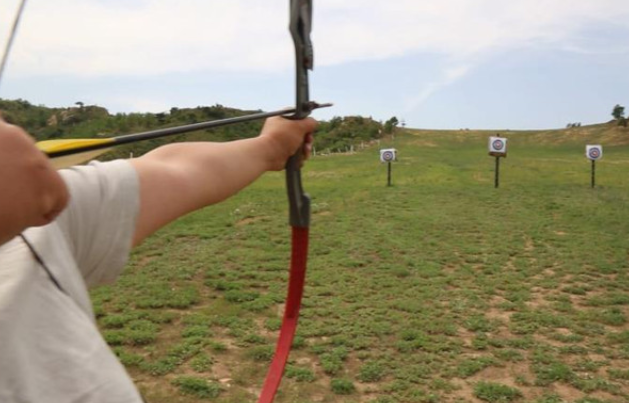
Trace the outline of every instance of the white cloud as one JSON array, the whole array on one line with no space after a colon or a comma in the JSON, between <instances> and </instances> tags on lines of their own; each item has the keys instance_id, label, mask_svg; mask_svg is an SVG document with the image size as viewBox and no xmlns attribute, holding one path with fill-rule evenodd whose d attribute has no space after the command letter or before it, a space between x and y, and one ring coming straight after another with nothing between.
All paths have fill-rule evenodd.
<instances>
[{"instance_id":1,"label":"white cloud","mask_svg":"<svg viewBox=\"0 0 629 403\"><path fill-rule=\"evenodd\" d=\"M581 30L593 24L622 24L629 29L629 3L625 0L577 1L569 0L474 0L444 0L437 2L424 2L413 0L395 0L391 1L365 0L358 2L343 2L339 0L320 0L320 7L326 7L320 19L320 59L325 63L341 63L350 59L363 59L384 58L416 52L435 52L458 58L465 58L491 51L532 46L558 45L569 40Z\"/></svg>"},{"instance_id":2,"label":"white cloud","mask_svg":"<svg viewBox=\"0 0 629 403\"><path fill-rule=\"evenodd\" d=\"M27 5L11 62L10 73L23 76L34 74L62 74L86 76L107 75L140 75L211 70L252 71L270 71L293 69L293 50L288 31L288 0L144 0L140 1L66 0L31 0ZM629 28L629 2L625 0L576 1L572 0L449 0L433 1L401 0L314 0L314 36L317 66L387 58L422 52L439 53L451 58L456 65L492 51L535 46L548 46L585 51L573 38L577 33L593 24L622 24ZM13 0L13 7L5 2L0 18L1 27L8 27L18 0ZM0 35L6 35L9 30L1 30Z\"/></svg>"},{"instance_id":3,"label":"white cloud","mask_svg":"<svg viewBox=\"0 0 629 403\"><path fill-rule=\"evenodd\" d=\"M451 67L445 69L437 80L430 82L422 87L418 92L408 99L406 101L402 111L403 113L407 114L411 112L428 99L435 93L443 88L451 85L463 77L472 69L472 65L459 65Z\"/></svg>"},{"instance_id":4,"label":"white cloud","mask_svg":"<svg viewBox=\"0 0 629 403\"><path fill-rule=\"evenodd\" d=\"M563 51L585 55L600 55L629 55L629 46L627 46L622 43L610 43L605 46L595 47L586 47L578 45L566 44L561 48Z\"/></svg>"},{"instance_id":5,"label":"white cloud","mask_svg":"<svg viewBox=\"0 0 629 403\"><path fill-rule=\"evenodd\" d=\"M577 1L569 0L452 0L430 1L404 0L362 0L358 3L339 0L319 0L319 7L324 9L320 14L317 36L319 63L334 64L358 60L384 59L424 53L439 55L441 60L445 60L445 67L427 82L409 86L400 94L404 99L402 112L409 115L436 93L464 78L471 70L499 52L539 47L584 52L601 52L600 47L581 43L583 32L594 27L621 27L626 32L629 28L629 2L624 0Z\"/></svg>"},{"instance_id":6,"label":"white cloud","mask_svg":"<svg viewBox=\"0 0 629 403\"><path fill-rule=\"evenodd\" d=\"M239 1L167 0L120 3L91 0L32 0L27 5L11 60L15 74L65 74L86 76L126 74L139 75L197 71L210 69L255 71L276 69L291 65L292 46L287 32L288 6L282 1L263 2L255 1ZM0 22L4 23L10 13L5 12Z\"/></svg>"},{"instance_id":7,"label":"white cloud","mask_svg":"<svg viewBox=\"0 0 629 403\"><path fill-rule=\"evenodd\" d=\"M457 67L453 67L446 69L445 74L445 78L447 82L452 82L464 76L470 70L470 66L455 66Z\"/></svg>"}]
</instances>

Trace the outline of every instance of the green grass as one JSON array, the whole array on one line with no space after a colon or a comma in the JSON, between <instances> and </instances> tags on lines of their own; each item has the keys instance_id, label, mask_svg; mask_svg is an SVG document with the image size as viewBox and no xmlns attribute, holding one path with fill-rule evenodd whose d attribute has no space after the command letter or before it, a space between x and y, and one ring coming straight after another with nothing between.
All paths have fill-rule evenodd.
<instances>
[{"instance_id":1,"label":"green grass","mask_svg":"<svg viewBox=\"0 0 629 403\"><path fill-rule=\"evenodd\" d=\"M173 379L172 384L177 386L182 394L191 395L203 399L217 398L221 392L221 387L217 384L206 381L205 379L187 376Z\"/></svg>"},{"instance_id":2,"label":"green grass","mask_svg":"<svg viewBox=\"0 0 629 403\"><path fill-rule=\"evenodd\" d=\"M600 126L562 131L501 133L509 139L509 155L501 164L501 188L493 188L493 159L486 155L487 132L410 131L380 145L397 147L400 160L393 165L393 187L386 187L386 167L378 162L378 145L354 154L315 157L304 170L304 186L312 196L313 210L308 276L297 339L276 402L446 402L511 401L534 402L626 402L629 398L629 273L629 150L629 133ZM227 202L194 213L165 228L136 249L124 275L115 285L99 288L92 293L100 327L150 402L204 402L198 393L218 393L213 402L256 401L277 337L285 293L290 242L282 173L271 173ZM583 155L586 143L604 144L606 157L597 164L597 188L590 189L590 165ZM192 374L192 380L173 381Z\"/></svg>"},{"instance_id":3,"label":"green grass","mask_svg":"<svg viewBox=\"0 0 629 403\"><path fill-rule=\"evenodd\" d=\"M513 402L521 400L522 394L518 389L499 384L486 382L479 382L474 389L474 393L476 397L483 401L493 403L502 403Z\"/></svg>"}]
</instances>

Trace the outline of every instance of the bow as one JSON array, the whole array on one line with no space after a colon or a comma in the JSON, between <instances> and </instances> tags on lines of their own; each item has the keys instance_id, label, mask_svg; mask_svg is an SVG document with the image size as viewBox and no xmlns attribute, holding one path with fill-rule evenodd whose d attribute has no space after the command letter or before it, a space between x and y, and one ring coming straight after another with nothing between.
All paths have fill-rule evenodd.
<instances>
[{"instance_id":1,"label":"bow","mask_svg":"<svg viewBox=\"0 0 629 403\"><path fill-rule=\"evenodd\" d=\"M258 403L271 403L279 386L290 351L296 330L304 286L307 261L309 234L310 208L310 198L304 193L301 180L300 159L302 150L298 150L296 154L290 157L286 166L286 183L288 195L292 236L291 258L288 290L283 319L275 353L267 374ZM308 70L313 69L313 48L310 40L312 9L312 0L290 0L290 30L295 47L296 61L296 111L289 119L302 119L307 117L313 109L314 103L309 102L309 91Z\"/></svg>"}]
</instances>

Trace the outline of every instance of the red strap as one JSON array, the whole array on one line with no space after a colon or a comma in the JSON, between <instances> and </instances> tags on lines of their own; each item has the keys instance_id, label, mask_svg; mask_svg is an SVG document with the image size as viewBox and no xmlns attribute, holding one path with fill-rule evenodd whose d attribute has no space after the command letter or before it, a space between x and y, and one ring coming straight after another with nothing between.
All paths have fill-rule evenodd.
<instances>
[{"instance_id":1,"label":"red strap","mask_svg":"<svg viewBox=\"0 0 629 403\"><path fill-rule=\"evenodd\" d=\"M308 248L308 227L304 228L292 227L292 248L288 292L283 320L277 345L274 357L269 369L258 403L271 403L273 400L280 383L289 354L296 330L303 291L305 278Z\"/></svg>"}]
</instances>

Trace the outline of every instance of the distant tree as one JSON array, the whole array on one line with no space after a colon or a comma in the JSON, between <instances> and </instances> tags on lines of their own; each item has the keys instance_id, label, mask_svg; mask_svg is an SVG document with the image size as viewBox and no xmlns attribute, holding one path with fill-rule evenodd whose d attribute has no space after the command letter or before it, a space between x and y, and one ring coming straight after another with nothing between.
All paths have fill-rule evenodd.
<instances>
[{"instance_id":1,"label":"distant tree","mask_svg":"<svg viewBox=\"0 0 629 403\"><path fill-rule=\"evenodd\" d=\"M395 128L398 124L399 123L398 119L394 116L385 122L384 127L384 132L388 134L393 133L393 132Z\"/></svg>"},{"instance_id":2,"label":"distant tree","mask_svg":"<svg viewBox=\"0 0 629 403\"><path fill-rule=\"evenodd\" d=\"M341 126L343 120L341 117L335 116L329 122L330 130L333 130Z\"/></svg>"},{"instance_id":3,"label":"distant tree","mask_svg":"<svg viewBox=\"0 0 629 403\"><path fill-rule=\"evenodd\" d=\"M19 99L15 101L19 106L20 104L21 109L28 109L32 107L32 106L28 101L21 99Z\"/></svg>"},{"instance_id":4,"label":"distant tree","mask_svg":"<svg viewBox=\"0 0 629 403\"><path fill-rule=\"evenodd\" d=\"M625 108L618 104L613 108L612 113L612 115L617 122L618 125L621 126L627 127L627 118L625 118L624 113Z\"/></svg>"},{"instance_id":5,"label":"distant tree","mask_svg":"<svg viewBox=\"0 0 629 403\"><path fill-rule=\"evenodd\" d=\"M618 104L616 105L615 105L612 111L612 115L616 120L620 120L624 118L624 107Z\"/></svg>"},{"instance_id":6,"label":"distant tree","mask_svg":"<svg viewBox=\"0 0 629 403\"><path fill-rule=\"evenodd\" d=\"M164 113L159 113L155 114L156 119L159 124L164 124L166 121L166 114Z\"/></svg>"},{"instance_id":7,"label":"distant tree","mask_svg":"<svg viewBox=\"0 0 629 403\"><path fill-rule=\"evenodd\" d=\"M78 102L75 102L75 106L76 104L79 108L80 109L82 110L84 106L84 103L80 101L76 101Z\"/></svg>"}]
</instances>

